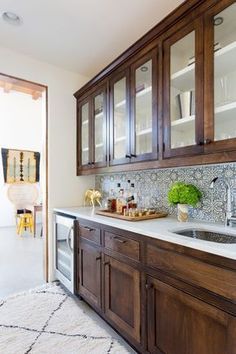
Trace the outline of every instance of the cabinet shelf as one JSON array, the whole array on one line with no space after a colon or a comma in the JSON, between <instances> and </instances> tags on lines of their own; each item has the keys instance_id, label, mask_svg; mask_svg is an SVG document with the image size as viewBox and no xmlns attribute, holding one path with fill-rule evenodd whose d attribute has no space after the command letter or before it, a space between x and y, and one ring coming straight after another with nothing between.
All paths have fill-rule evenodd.
<instances>
[{"instance_id":1,"label":"cabinet shelf","mask_svg":"<svg viewBox=\"0 0 236 354\"><path fill-rule=\"evenodd\" d=\"M235 114L236 116L236 102L232 102L215 108L215 118L218 124L221 120L224 124L226 119L229 124L229 120L232 123L236 121ZM171 127L173 127L177 130L185 130L194 127L195 119L195 115L176 120L171 122Z\"/></svg>"},{"instance_id":2,"label":"cabinet shelf","mask_svg":"<svg viewBox=\"0 0 236 354\"><path fill-rule=\"evenodd\" d=\"M195 115L191 116L189 116L184 118L178 119L171 122L171 127L173 127L177 129L178 129L178 128L182 130L183 126L185 130L187 128L192 125L193 125L193 124L195 120Z\"/></svg>"},{"instance_id":3,"label":"cabinet shelf","mask_svg":"<svg viewBox=\"0 0 236 354\"><path fill-rule=\"evenodd\" d=\"M115 138L114 141L115 143L119 142L124 141L126 140L126 136L120 136L122 137Z\"/></svg>"},{"instance_id":4,"label":"cabinet shelf","mask_svg":"<svg viewBox=\"0 0 236 354\"><path fill-rule=\"evenodd\" d=\"M151 92L152 90L152 86L149 86L140 91L136 93L136 97L141 97Z\"/></svg>"},{"instance_id":5,"label":"cabinet shelf","mask_svg":"<svg viewBox=\"0 0 236 354\"><path fill-rule=\"evenodd\" d=\"M136 93L136 97L141 97L151 92L152 90L152 86L148 86L150 87L147 87L140 91ZM123 100L121 101L116 104L115 105L115 109L122 108L125 106L126 102L126 100Z\"/></svg>"},{"instance_id":6,"label":"cabinet shelf","mask_svg":"<svg viewBox=\"0 0 236 354\"><path fill-rule=\"evenodd\" d=\"M100 144L95 144L95 148L100 148L104 146L104 144L102 143L98 143Z\"/></svg>"},{"instance_id":7,"label":"cabinet shelf","mask_svg":"<svg viewBox=\"0 0 236 354\"><path fill-rule=\"evenodd\" d=\"M136 136L140 136L144 135L149 134L153 131L152 130L151 128L146 128L148 129L139 130L141 131L136 131Z\"/></svg>"},{"instance_id":8,"label":"cabinet shelf","mask_svg":"<svg viewBox=\"0 0 236 354\"><path fill-rule=\"evenodd\" d=\"M217 75L220 77L225 75L231 72L236 71L236 63L235 59L236 55L236 41L224 47L215 52L215 65L217 69ZM172 86L182 91L185 91L193 88L194 84L193 80L194 78L194 73L195 65L194 63L190 65L171 75L171 86Z\"/></svg>"},{"instance_id":9,"label":"cabinet shelf","mask_svg":"<svg viewBox=\"0 0 236 354\"><path fill-rule=\"evenodd\" d=\"M100 118L104 116L104 112L103 111L97 114L95 114L95 119Z\"/></svg>"}]
</instances>

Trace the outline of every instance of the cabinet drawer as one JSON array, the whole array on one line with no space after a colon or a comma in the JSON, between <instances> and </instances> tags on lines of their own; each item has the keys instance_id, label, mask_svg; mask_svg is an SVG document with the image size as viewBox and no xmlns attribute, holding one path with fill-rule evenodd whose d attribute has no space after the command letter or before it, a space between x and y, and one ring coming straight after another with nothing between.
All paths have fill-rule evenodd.
<instances>
[{"instance_id":1,"label":"cabinet drawer","mask_svg":"<svg viewBox=\"0 0 236 354\"><path fill-rule=\"evenodd\" d=\"M82 225L80 223L79 229L79 233L80 237L82 237L88 240L100 245L101 243L101 238L100 233L101 235L100 229L92 226Z\"/></svg>"},{"instance_id":2,"label":"cabinet drawer","mask_svg":"<svg viewBox=\"0 0 236 354\"><path fill-rule=\"evenodd\" d=\"M220 267L201 261L201 260L183 255L148 244L146 251L146 255L147 265L167 272L173 276L180 278L190 284L197 285L229 299L236 301L236 272L226 268Z\"/></svg>"},{"instance_id":3,"label":"cabinet drawer","mask_svg":"<svg viewBox=\"0 0 236 354\"><path fill-rule=\"evenodd\" d=\"M138 261L140 260L140 246L139 242L125 237L117 234L115 234L105 231L104 236L104 240L105 248L110 249L128 257Z\"/></svg>"}]
</instances>

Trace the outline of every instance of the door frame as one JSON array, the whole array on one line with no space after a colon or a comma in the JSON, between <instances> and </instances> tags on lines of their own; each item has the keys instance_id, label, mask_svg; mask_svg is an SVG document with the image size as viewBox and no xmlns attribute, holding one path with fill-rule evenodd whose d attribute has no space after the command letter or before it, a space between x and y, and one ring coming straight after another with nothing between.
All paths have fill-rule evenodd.
<instances>
[{"instance_id":1,"label":"door frame","mask_svg":"<svg viewBox=\"0 0 236 354\"><path fill-rule=\"evenodd\" d=\"M20 81L38 86L44 89L45 95L45 121L42 122L43 128L43 142L42 149L45 153L45 157L44 164L43 168L45 173L45 184L43 190L43 204L42 221L44 233L43 262L43 268L44 278L46 282L48 282L49 276L49 242L48 233L49 227L48 198L48 86L32 81L24 79L14 76L3 73L0 72L0 75L10 79L14 79Z\"/></svg>"}]
</instances>

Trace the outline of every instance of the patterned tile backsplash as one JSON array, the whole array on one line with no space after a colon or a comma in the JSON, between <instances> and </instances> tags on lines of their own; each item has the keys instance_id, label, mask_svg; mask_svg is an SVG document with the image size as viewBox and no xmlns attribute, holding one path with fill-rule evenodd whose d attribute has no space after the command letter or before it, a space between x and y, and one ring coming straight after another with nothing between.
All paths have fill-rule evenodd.
<instances>
[{"instance_id":1,"label":"patterned tile backsplash","mask_svg":"<svg viewBox=\"0 0 236 354\"><path fill-rule=\"evenodd\" d=\"M117 183L121 183L122 189L125 185L127 180L131 180L131 183L134 183L138 201L143 205L148 205L159 208L160 210L167 211L172 215L177 215L176 207L168 205L167 194L170 185L177 181L181 181L195 185L203 192L203 198L196 208L190 207L189 213L191 218L201 220L212 222L223 222L226 203L226 194L225 187L218 182L213 189L209 189L211 180L215 177L220 176L227 180L233 188L236 188L236 163L230 163L228 164L209 165L201 166L168 169L152 170L133 172L98 175L96 177L96 189L102 191L104 200L108 196L111 189L117 189ZM236 198L233 202L236 207Z\"/></svg>"}]
</instances>

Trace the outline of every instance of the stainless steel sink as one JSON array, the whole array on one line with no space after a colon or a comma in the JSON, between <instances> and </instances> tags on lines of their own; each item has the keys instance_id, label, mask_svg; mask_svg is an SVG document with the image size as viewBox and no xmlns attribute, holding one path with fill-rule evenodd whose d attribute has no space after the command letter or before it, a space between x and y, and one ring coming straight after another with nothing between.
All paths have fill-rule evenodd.
<instances>
[{"instance_id":1,"label":"stainless steel sink","mask_svg":"<svg viewBox=\"0 0 236 354\"><path fill-rule=\"evenodd\" d=\"M177 231L172 231L176 234L202 240L219 243L228 244L232 244L236 243L236 236L209 231L197 229L187 229L183 230Z\"/></svg>"}]
</instances>

